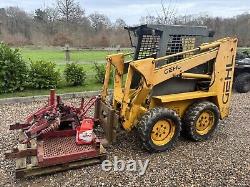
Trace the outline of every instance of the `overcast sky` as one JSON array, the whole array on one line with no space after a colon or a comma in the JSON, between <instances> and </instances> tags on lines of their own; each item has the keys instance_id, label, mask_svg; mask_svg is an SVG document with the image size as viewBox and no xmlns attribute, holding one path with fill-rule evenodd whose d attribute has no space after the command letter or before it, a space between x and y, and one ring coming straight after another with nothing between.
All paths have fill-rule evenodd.
<instances>
[{"instance_id":1,"label":"overcast sky","mask_svg":"<svg viewBox=\"0 0 250 187\"><path fill-rule=\"evenodd\" d=\"M96 11L107 15L113 21L118 18L125 19L126 23L131 25L139 23L139 19L143 16L150 14L151 15L155 15L156 11L160 9L160 0L78 0L83 8L84 8L87 14L89 14ZM168 0L168 2L171 2L171 7L176 9L177 15L202 14L207 14L211 16L230 17L246 12L250 12L250 0ZM42 8L55 5L55 0L0 0L0 7L17 6L25 10L30 13L33 13L36 8Z\"/></svg>"}]
</instances>

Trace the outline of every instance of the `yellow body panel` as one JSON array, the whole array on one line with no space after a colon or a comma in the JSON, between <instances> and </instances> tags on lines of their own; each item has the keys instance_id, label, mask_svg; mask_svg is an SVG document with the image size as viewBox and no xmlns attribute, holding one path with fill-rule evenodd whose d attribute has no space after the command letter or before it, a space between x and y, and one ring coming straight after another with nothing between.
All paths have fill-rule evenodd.
<instances>
[{"instance_id":1,"label":"yellow body panel","mask_svg":"<svg viewBox=\"0 0 250 187\"><path fill-rule=\"evenodd\" d=\"M153 97L153 98L161 100L161 102L165 103L168 102L177 101L193 99L205 98L206 97L216 96L218 94L215 92L207 92L201 91L197 91L195 92L191 92L175 94L168 95L162 96L157 96Z\"/></svg>"},{"instance_id":2,"label":"yellow body panel","mask_svg":"<svg viewBox=\"0 0 250 187\"><path fill-rule=\"evenodd\" d=\"M190 50L156 59L150 58L130 62L126 79L125 87L122 87L122 78L124 74L124 54L117 54L108 56L107 61L108 59L104 85L102 95L102 100L105 101L107 94L108 83L111 66L112 64L115 68L114 95L113 109L119 114L121 123L125 130L131 130L137 122L141 115L151 108L162 106L175 110L182 117L189 106L195 102L201 100L208 100L215 103L218 106L220 113L222 119L229 115L230 99L231 95L234 69L237 46L237 39L233 38L225 38L209 44L205 44L197 48ZM204 79L211 82L208 90L174 94L151 97L150 93L153 87L174 77L179 77L183 79ZM213 72L210 74L197 74L186 72L193 68L208 62L209 61L213 61ZM183 55L184 58L178 61L156 68L156 63L179 55ZM131 87L131 83L135 72L141 76L141 81L138 87L132 91ZM119 108L118 109L116 103L120 103ZM185 54L195 54L190 56Z\"/></svg>"},{"instance_id":3,"label":"yellow body panel","mask_svg":"<svg viewBox=\"0 0 250 187\"><path fill-rule=\"evenodd\" d=\"M157 99L152 99L151 103L150 104L150 108L159 107L159 106L161 107L165 107L173 110L181 117L183 116L187 109L195 100L184 100L168 102L163 103L161 100Z\"/></svg>"},{"instance_id":4,"label":"yellow body panel","mask_svg":"<svg viewBox=\"0 0 250 187\"><path fill-rule=\"evenodd\" d=\"M211 51L192 56L173 63L171 63L158 69L155 69L154 74L153 78L152 76L153 82L153 84L156 85L166 80L181 74L191 69L207 62L210 60L214 59L217 55L218 51L216 50L212 51Z\"/></svg>"},{"instance_id":5,"label":"yellow body panel","mask_svg":"<svg viewBox=\"0 0 250 187\"><path fill-rule=\"evenodd\" d=\"M216 103L219 108L221 115L222 120L224 117L228 116L229 112L230 103L232 92L233 77L234 75L235 60L237 49L237 44L232 41L229 42L227 42L221 43L218 54L216 60L219 63L215 63L214 68L214 72L213 76L214 82L212 86L210 87L209 92L217 92Z\"/></svg>"}]
</instances>

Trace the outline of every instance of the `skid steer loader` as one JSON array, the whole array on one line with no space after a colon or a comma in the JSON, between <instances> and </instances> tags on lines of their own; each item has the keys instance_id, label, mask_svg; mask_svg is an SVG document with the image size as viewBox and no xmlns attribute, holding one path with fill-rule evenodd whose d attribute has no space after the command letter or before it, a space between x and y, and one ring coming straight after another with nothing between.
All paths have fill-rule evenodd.
<instances>
[{"instance_id":1,"label":"skid steer loader","mask_svg":"<svg viewBox=\"0 0 250 187\"><path fill-rule=\"evenodd\" d=\"M153 152L165 151L171 148L177 140L180 134L181 130L190 138L196 141L202 141L210 138L217 126L220 119L227 117L229 113L230 101L234 71L237 42L237 38L226 38L210 43L203 44L198 47L195 47L200 36L207 36L211 36L205 27L187 27L184 29L179 26L172 26L175 34L170 34L169 30L169 26L149 25L144 25L139 27L127 28L129 31L133 31L137 39L137 43L133 61L124 62L127 55L131 55L122 53L110 55L107 58L105 79L102 92L100 97L96 102L95 113L95 117L104 130L106 139L110 143L115 141L119 132L123 130L130 131L135 128L140 138L143 145L148 151ZM114 84L111 104L109 101L108 88L110 77L110 72L113 67L115 71L114 76Z\"/></svg>"}]
</instances>

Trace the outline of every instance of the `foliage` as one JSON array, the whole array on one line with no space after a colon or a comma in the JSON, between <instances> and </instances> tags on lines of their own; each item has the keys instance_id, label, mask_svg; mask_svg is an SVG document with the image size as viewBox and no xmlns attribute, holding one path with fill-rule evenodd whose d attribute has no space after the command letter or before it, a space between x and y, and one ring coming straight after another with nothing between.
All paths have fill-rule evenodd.
<instances>
[{"instance_id":1,"label":"foliage","mask_svg":"<svg viewBox=\"0 0 250 187\"><path fill-rule=\"evenodd\" d=\"M65 69L64 71L64 75L67 83L73 86L83 85L86 79L86 72L85 72L83 67L75 63L70 63L68 64L67 64Z\"/></svg>"},{"instance_id":2,"label":"foliage","mask_svg":"<svg viewBox=\"0 0 250 187\"><path fill-rule=\"evenodd\" d=\"M33 88L40 88L38 89L45 88L55 88L58 84L60 76L60 75L59 71L56 70L56 64L48 61L44 61L40 60L41 61L31 61L29 73L29 85Z\"/></svg>"},{"instance_id":3,"label":"foliage","mask_svg":"<svg viewBox=\"0 0 250 187\"><path fill-rule=\"evenodd\" d=\"M104 83L106 69L105 64L102 64L94 63L95 77L97 82L100 83Z\"/></svg>"},{"instance_id":4,"label":"foliage","mask_svg":"<svg viewBox=\"0 0 250 187\"><path fill-rule=\"evenodd\" d=\"M23 90L25 86L27 78L27 66L25 62L23 61L21 56L18 50L16 49L14 50L10 48L10 47L3 43L0 43L0 93L14 92L15 91Z\"/></svg>"}]
</instances>

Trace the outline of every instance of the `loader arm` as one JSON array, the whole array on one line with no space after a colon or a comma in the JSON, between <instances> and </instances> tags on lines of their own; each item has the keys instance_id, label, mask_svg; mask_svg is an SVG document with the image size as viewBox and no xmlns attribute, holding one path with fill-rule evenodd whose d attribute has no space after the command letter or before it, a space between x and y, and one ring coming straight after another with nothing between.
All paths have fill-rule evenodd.
<instances>
[{"instance_id":1,"label":"loader arm","mask_svg":"<svg viewBox=\"0 0 250 187\"><path fill-rule=\"evenodd\" d=\"M232 86L233 77L237 43L237 39L233 38L225 38L212 43L203 45L195 49L155 59L149 58L132 62L129 67L127 78L125 85L123 101L120 115L123 121L123 128L130 131L136 123L138 118L150 107L146 102L150 102L150 93L153 87L161 83L174 77L201 79L207 79L211 81L211 84L208 91L202 91L206 94L209 93L215 97L217 105L221 113L221 119L227 116L229 112L229 108ZM188 70L208 62L209 61L213 61L213 74L201 74L187 73ZM179 55L191 54L189 53L194 53L195 55L183 59L160 67L156 67L157 63ZM131 95L131 82L135 71L141 75L141 85ZM190 92L189 96L192 96L192 92Z\"/></svg>"},{"instance_id":2,"label":"loader arm","mask_svg":"<svg viewBox=\"0 0 250 187\"><path fill-rule=\"evenodd\" d=\"M120 53L116 54L108 55L106 59L107 63L106 64L106 70L105 75L104 82L101 94L101 99L102 101L106 101L108 94L108 89L110 80L110 76L112 71L112 67L113 65L114 73L114 83L113 89L114 87L113 93L112 104L115 110L116 108L117 110L117 102L121 103L123 98L123 87L122 83L123 79L123 75L128 71L125 70L125 59L126 57L133 54L133 52L129 53ZM129 62L126 62L128 64L129 64L130 60Z\"/></svg>"},{"instance_id":3,"label":"loader arm","mask_svg":"<svg viewBox=\"0 0 250 187\"><path fill-rule=\"evenodd\" d=\"M106 98L108 94L108 89L110 77L111 71L111 65L113 65L115 70L115 77L114 84L114 88L116 91L115 93L121 92L121 85L122 77L124 69L124 58L126 55L127 54L120 53L119 54L109 55L107 56L106 61L107 61L106 66L106 70L105 74L104 83L101 95L101 97L103 101L107 99Z\"/></svg>"}]
</instances>

